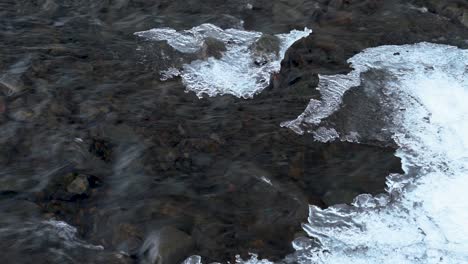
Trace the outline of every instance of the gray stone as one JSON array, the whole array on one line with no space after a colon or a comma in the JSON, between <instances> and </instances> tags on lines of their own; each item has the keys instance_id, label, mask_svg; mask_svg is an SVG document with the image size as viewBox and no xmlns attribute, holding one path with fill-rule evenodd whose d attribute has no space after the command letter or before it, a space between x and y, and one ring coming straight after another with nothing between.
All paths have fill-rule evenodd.
<instances>
[{"instance_id":1,"label":"gray stone","mask_svg":"<svg viewBox=\"0 0 468 264\"><path fill-rule=\"evenodd\" d=\"M267 34L263 34L253 45L252 47L255 53L271 53L278 54L280 47L280 42L279 38L273 35Z\"/></svg>"},{"instance_id":2,"label":"gray stone","mask_svg":"<svg viewBox=\"0 0 468 264\"><path fill-rule=\"evenodd\" d=\"M466 27L468 28L468 10L465 10L460 18L460 22Z\"/></svg>"},{"instance_id":3,"label":"gray stone","mask_svg":"<svg viewBox=\"0 0 468 264\"><path fill-rule=\"evenodd\" d=\"M226 51L226 48L223 42L214 38L209 37L204 40L204 43L202 48L201 55L203 58L214 57L218 59L222 57L222 53Z\"/></svg>"},{"instance_id":4,"label":"gray stone","mask_svg":"<svg viewBox=\"0 0 468 264\"><path fill-rule=\"evenodd\" d=\"M273 59L277 58L280 48L280 42L279 38L273 35L263 34L251 47L255 57L255 63L262 65Z\"/></svg>"}]
</instances>

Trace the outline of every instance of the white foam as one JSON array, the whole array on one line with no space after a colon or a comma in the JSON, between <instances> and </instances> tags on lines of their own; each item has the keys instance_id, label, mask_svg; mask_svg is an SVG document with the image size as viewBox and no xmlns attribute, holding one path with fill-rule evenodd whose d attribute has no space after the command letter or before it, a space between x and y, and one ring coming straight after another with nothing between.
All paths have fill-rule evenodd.
<instances>
[{"instance_id":1,"label":"white foam","mask_svg":"<svg viewBox=\"0 0 468 264\"><path fill-rule=\"evenodd\" d=\"M269 85L271 75L279 71L281 61L284 57L287 50L294 42L309 35L312 31L306 28L302 31L294 30L287 34L280 34L276 35L280 40L280 49L277 55L273 53L268 54L269 60L263 65L254 64L255 56L250 47L261 37L263 33L233 29L224 30L211 24L203 24L188 30L178 31L168 28L160 28L134 33L138 36L148 39L159 41L165 40L173 48L184 53L195 53L201 50L206 38L213 38L222 41L227 48L220 59L210 57L205 60L197 60L182 66L178 73L187 89L194 92L200 97L204 95L213 96L227 94L231 94L238 97L251 98ZM170 77L176 76L174 69L162 72L162 80L166 80Z\"/></svg>"},{"instance_id":2,"label":"white foam","mask_svg":"<svg viewBox=\"0 0 468 264\"><path fill-rule=\"evenodd\" d=\"M374 197L365 194L358 196L352 206L340 205L323 210L311 205L309 223L303 226L309 235L318 239L322 245L321 249L299 248L295 255L301 263L468 263L468 206L465 195L468 185L468 73L468 51L448 46L424 43L414 45L396 46L384 46L365 50L349 60L355 70L347 75L327 76L324 82L332 85L321 90L324 101L314 103L300 117L300 122L319 124L321 120L337 109L344 91L359 84L359 75L370 69L382 69L392 77L385 87L385 94L403 111L395 111L393 122L388 129L394 133L394 139L399 146L397 155L402 158L405 175L389 175L387 184L388 193Z\"/></svg>"}]
</instances>

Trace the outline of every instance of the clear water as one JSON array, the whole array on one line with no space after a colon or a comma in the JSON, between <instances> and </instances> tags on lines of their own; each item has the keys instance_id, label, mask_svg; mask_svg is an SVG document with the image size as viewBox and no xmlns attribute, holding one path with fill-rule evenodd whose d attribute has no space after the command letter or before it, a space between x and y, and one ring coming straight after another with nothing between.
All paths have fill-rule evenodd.
<instances>
[{"instance_id":1,"label":"clear water","mask_svg":"<svg viewBox=\"0 0 468 264\"><path fill-rule=\"evenodd\" d=\"M466 263L465 206L462 199L466 162L465 121L467 29L457 15L463 4L452 5L452 1L386 1L273 1L163 0L67 1L49 0L20 1L0 0L0 245L5 249L2 259L6 263L148 263L160 256L166 263L186 263L245 262L254 253L250 262L323 263L398 261L402 263ZM262 36L274 41L265 51L254 50Z\"/></svg>"}]
</instances>

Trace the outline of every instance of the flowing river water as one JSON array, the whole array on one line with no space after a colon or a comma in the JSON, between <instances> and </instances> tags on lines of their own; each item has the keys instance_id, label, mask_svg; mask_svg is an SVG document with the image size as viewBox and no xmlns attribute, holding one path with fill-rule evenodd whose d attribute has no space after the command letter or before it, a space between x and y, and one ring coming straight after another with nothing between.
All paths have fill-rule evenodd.
<instances>
[{"instance_id":1,"label":"flowing river water","mask_svg":"<svg viewBox=\"0 0 468 264\"><path fill-rule=\"evenodd\" d=\"M216 263L468 263L468 209L463 197L467 184L468 143L466 137L468 86L468 5L466 1L410 0L273 0L200 1L132 0L0 0L0 243L4 263Z\"/></svg>"}]
</instances>

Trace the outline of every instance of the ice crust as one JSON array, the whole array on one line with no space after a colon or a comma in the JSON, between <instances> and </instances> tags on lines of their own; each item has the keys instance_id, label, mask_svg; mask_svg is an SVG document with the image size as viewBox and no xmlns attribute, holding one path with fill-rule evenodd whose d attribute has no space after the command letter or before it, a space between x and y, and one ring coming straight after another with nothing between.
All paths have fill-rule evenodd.
<instances>
[{"instance_id":1,"label":"ice crust","mask_svg":"<svg viewBox=\"0 0 468 264\"><path fill-rule=\"evenodd\" d=\"M322 98L322 100L311 99L304 112L295 119L281 123L281 127L287 127L299 134L304 134L305 131L299 126L303 123L315 125L320 124L321 120L327 117L337 110L342 101L343 94L350 88L360 85L359 73L361 72L358 68L346 75L319 75L319 83L316 89L320 91Z\"/></svg>"},{"instance_id":2,"label":"ice crust","mask_svg":"<svg viewBox=\"0 0 468 264\"><path fill-rule=\"evenodd\" d=\"M318 129L309 132L318 140L325 142L338 139L358 142L360 135L349 130L347 135L341 135L330 125L323 126L321 121L339 109L344 93L348 90L360 85L362 73L371 70L382 70L388 77L382 95L393 113L385 130L391 132L398 147L397 154L402 160L404 174L392 174L388 176L386 193L375 196L364 194L357 196L352 205L335 205L326 209L310 206L308 222L302 225L309 236L296 239L292 242L296 252L284 259L282 263L356 263L395 263L444 263L449 264L468 263L468 204L465 198L468 182L468 51L449 46L427 43L419 43L414 45L392 46L383 46L367 49L348 60L354 70L345 75L320 76L318 88L321 93L321 100L312 99L302 114L297 119L281 124L300 134L304 133L300 124L309 124ZM298 39L308 35L311 31L295 31L279 36L282 40L282 49L277 60L261 67L254 66L252 55L248 47L260 37L261 33L236 30L223 30L211 25L203 25L181 33L167 29L136 33L150 39L149 32L154 35L156 40L167 40L169 45L184 52L196 52L205 36L215 37L226 43L227 49L221 59L210 58L204 61L197 60L178 69L170 69L165 73L168 78L180 74L185 85L199 96L207 95L232 94L247 99L267 86L270 75L279 69L281 60L287 48ZM272 263L253 255L247 260L238 259L236 263ZM179 34L201 34L200 36L183 38L184 42L174 42L173 37ZM194 256L188 259L186 263L202 263L201 258Z\"/></svg>"},{"instance_id":3,"label":"ice crust","mask_svg":"<svg viewBox=\"0 0 468 264\"><path fill-rule=\"evenodd\" d=\"M365 50L349 60L354 70L347 75L321 76L319 88L322 94L322 101L312 100L302 115L285 125L297 130L301 122L319 125L321 120L337 110L344 92L360 83L360 74L371 69L383 69L393 77L385 86L385 96L394 104L395 114L390 128L399 147L397 154L402 160L405 175L391 174L387 179L387 193L374 197L368 194L358 195L352 205L337 205L323 210L315 206L310 207L309 222L302 227L310 236L319 240L322 247L318 249L304 243L293 242L297 251L293 258L301 263L468 263L468 204L465 199L468 183L468 51L449 46L425 43L396 46L383 46Z\"/></svg>"},{"instance_id":4,"label":"ice crust","mask_svg":"<svg viewBox=\"0 0 468 264\"><path fill-rule=\"evenodd\" d=\"M262 65L254 64L256 56L250 47L261 37L263 33L236 29L228 29L224 30L212 24L203 24L188 30L179 31L169 28L157 28L146 31L136 32L135 35L146 39L158 41L165 41L173 48L183 53L195 53L201 50L206 38L213 38L222 41L227 48L220 59L210 57L205 60L196 60L183 65L181 69L170 69L162 72L162 80L166 80L179 74L187 90L195 92L200 98L204 95L212 96L228 94L244 98L251 98L269 85L271 75L280 71L281 61L284 57L287 50L294 42L309 35L312 31L306 28L302 31L293 29L290 33L276 35L280 41L280 49L277 54L265 54L271 59Z\"/></svg>"},{"instance_id":5,"label":"ice crust","mask_svg":"<svg viewBox=\"0 0 468 264\"><path fill-rule=\"evenodd\" d=\"M391 77L384 87L385 106L394 108L394 114L387 128L393 134L393 138L399 147L397 154L402 160L404 174L392 174L388 176L386 193L378 195L362 194L356 197L351 205L337 205L324 209L310 205L308 222L302 225L309 236L296 239L291 243L296 251L280 263L361 264L424 264L459 264L468 263L468 204L465 199L468 183L468 51L449 46L427 43L420 43L415 45L385 46L367 49L348 60L355 70L346 75L321 76L322 101L312 101L297 122L309 122L320 127L311 133L336 136L332 127L322 127L320 121L337 110L345 91L360 84L360 74L372 69L383 70ZM250 259L237 259L236 263L272 263L253 254ZM345 137L358 138L358 134L351 132Z\"/></svg>"}]
</instances>

